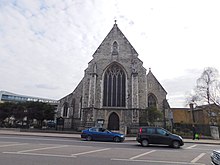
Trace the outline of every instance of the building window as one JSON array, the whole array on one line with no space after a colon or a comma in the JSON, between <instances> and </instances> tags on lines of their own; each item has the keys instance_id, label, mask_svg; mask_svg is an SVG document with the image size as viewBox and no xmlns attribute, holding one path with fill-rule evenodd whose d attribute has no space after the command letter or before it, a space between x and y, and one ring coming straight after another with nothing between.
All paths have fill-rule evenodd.
<instances>
[{"instance_id":1,"label":"building window","mask_svg":"<svg viewBox=\"0 0 220 165\"><path fill-rule=\"evenodd\" d=\"M153 86L151 82L149 82L148 85L149 88L153 88L151 87Z\"/></svg>"},{"instance_id":2,"label":"building window","mask_svg":"<svg viewBox=\"0 0 220 165\"><path fill-rule=\"evenodd\" d=\"M149 94L148 99L148 107L156 107L157 103L156 98L153 94Z\"/></svg>"},{"instance_id":3,"label":"building window","mask_svg":"<svg viewBox=\"0 0 220 165\"><path fill-rule=\"evenodd\" d=\"M63 117L67 117L68 111L68 103L66 102L64 103L63 112Z\"/></svg>"},{"instance_id":4,"label":"building window","mask_svg":"<svg viewBox=\"0 0 220 165\"><path fill-rule=\"evenodd\" d=\"M112 51L112 55L118 55L118 43L115 41L113 44Z\"/></svg>"},{"instance_id":5,"label":"building window","mask_svg":"<svg viewBox=\"0 0 220 165\"><path fill-rule=\"evenodd\" d=\"M104 76L103 101L103 106L112 107L125 107L125 103L126 83L126 77L124 72L120 66L116 64L113 64L107 69Z\"/></svg>"}]
</instances>

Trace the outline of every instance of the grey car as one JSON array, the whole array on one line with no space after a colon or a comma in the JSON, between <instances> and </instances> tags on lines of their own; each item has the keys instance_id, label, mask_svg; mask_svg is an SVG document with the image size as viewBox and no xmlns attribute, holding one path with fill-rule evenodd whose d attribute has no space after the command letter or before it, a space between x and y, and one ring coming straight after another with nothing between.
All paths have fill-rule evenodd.
<instances>
[{"instance_id":1,"label":"grey car","mask_svg":"<svg viewBox=\"0 0 220 165\"><path fill-rule=\"evenodd\" d=\"M150 144L168 145L175 148L179 148L179 147L184 145L184 143L182 137L178 135L170 133L170 132L164 129L159 127L148 126L146 127L142 127L140 128L138 134L137 132L137 136L136 140L144 147L148 146Z\"/></svg>"}]
</instances>

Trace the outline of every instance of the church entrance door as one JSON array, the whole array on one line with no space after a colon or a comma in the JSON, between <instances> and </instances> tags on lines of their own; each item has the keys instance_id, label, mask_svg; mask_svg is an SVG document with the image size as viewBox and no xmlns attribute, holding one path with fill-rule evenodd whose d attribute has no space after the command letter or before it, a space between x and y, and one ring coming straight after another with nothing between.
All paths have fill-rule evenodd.
<instances>
[{"instance_id":1,"label":"church entrance door","mask_svg":"<svg viewBox=\"0 0 220 165\"><path fill-rule=\"evenodd\" d=\"M111 114L109 117L108 124L108 129L111 130L119 130L119 116L114 112L112 113Z\"/></svg>"}]
</instances>

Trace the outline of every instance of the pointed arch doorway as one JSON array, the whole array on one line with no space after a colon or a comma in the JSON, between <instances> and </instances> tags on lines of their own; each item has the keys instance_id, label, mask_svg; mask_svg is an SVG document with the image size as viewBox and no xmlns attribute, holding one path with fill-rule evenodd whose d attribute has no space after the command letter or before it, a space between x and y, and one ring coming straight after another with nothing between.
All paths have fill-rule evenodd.
<instances>
[{"instance_id":1,"label":"pointed arch doorway","mask_svg":"<svg viewBox=\"0 0 220 165\"><path fill-rule=\"evenodd\" d=\"M112 113L111 114L109 117L108 122L108 129L111 130L119 130L119 116L114 112Z\"/></svg>"}]
</instances>

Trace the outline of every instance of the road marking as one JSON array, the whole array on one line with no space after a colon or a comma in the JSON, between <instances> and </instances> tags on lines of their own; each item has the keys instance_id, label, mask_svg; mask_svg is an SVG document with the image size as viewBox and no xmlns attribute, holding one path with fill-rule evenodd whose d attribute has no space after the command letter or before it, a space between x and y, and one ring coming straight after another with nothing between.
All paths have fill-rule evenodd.
<instances>
[{"instance_id":1,"label":"road marking","mask_svg":"<svg viewBox=\"0 0 220 165\"><path fill-rule=\"evenodd\" d=\"M197 144L190 146L185 149L191 149L197 146Z\"/></svg>"},{"instance_id":2,"label":"road marking","mask_svg":"<svg viewBox=\"0 0 220 165\"><path fill-rule=\"evenodd\" d=\"M27 143L18 143L14 144L10 144L4 145L0 145L0 147L7 147L14 146L23 145L27 145Z\"/></svg>"},{"instance_id":3,"label":"road marking","mask_svg":"<svg viewBox=\"0 0 220 165\"><path fill-rule=\"evenodd\" d=\"M190 162L195 163L205 155L207 153L202 153L199 155Z\"/></svg>"},{"instance_id":4,"label":"road marking","mask_svg":"<svg viewBox=\"0 0 220 165\"><path fill-rule=\"evenodd\" d=\"M219 144L204 144L202 145L210 147L211 146L212 147L217 145Z\"/></svg>"},{"instance_id":5,"label":"road marking","mask_svg":"<svg viewBox=\"0 0 220 165\"><path fill-rule=\"evenodd\" d=\"M92 153L104 151L112 149L110 148L105 148L103 149L95 150L84 152L79 153L75 154L72 154L72 156L76 156L81 155Z\"/></svg>"},{"instance_id":6,"label":"road marking","mask_svg":"<svg viewBox=\"0 0 220 165\"><path fill-rule=\"evenodd\" d=\"M42 150L53 149L58 148L67 147L67 145L63 145L61 146L48 147L33 149L27 150L17 151L17 153L31 152L34 151Z\"/></svg>"},{"instance_id":7,"label":"road marking","mask_svg":"<svg viewBox=\"0 0 220 165\"><path fill-rule=\"evenodd\" d=\"M157 150L151 150L151 151L143 153L133 157L129 158L131 160L135 159L148 154L155 152Z\"/></svg>"},{"instance_id":8,"label":"road marking","mask_svg":"<svg viewBox=\"0 0 220 165\"><path fill-rule=\"evenodd\" d=\"M210 152L214 149L209 149L211 148L207 149L202 148L196 147L198 148L193 148L190 150L196 150L203 151L201 150L206 151L210 151Z\"/></svg>"},{"instance_id":9,"label":"road marking","mask_svg":"<svg viewBox=\"0 0 220 165\"><path fill-rule=\"evenodd\" d=\"M198 163L186 162L178 162L168 161L164 161L150 160L138 160L124 159L110 159L113 161L121 161L134 162L138 162L153 163L168 164L178 164L193 165L206 165L202 163Z\"/></svg>"},{"instance_id":10,"label":"road marking","mask_svg":"<svg viewBox=\"0 0 220 165\"><path fill-rule=\"evenodd\" d=\"M74 140L70 139L72 140L64 139L57 139L59 138L63 138L65 137L51 138L47 137L49 138L45 138L38 136L38 138L24 137L10 137L6 136L4 137L0 137L0 139L14 139L18 140L16 139L27 140L31 140L46 141L65 141L70 142L74 141L74 142L79 140ZM77 139L76 137L75 139Z\"/></svg>"},{"instance_id":11,"label":"road marking","mask_svg":"<svg viewBox=\"0 0 220 165\"><path fill-rule=\"evenodd\" d=\"M51 154L47 154L33 153L25 153L11 152L3 152L4 154L8 154L23 155L38 156L53 157L57 157L72 158L76 158L76 156L66 155L61 155Z\"/></svg>"}]
</instances>

